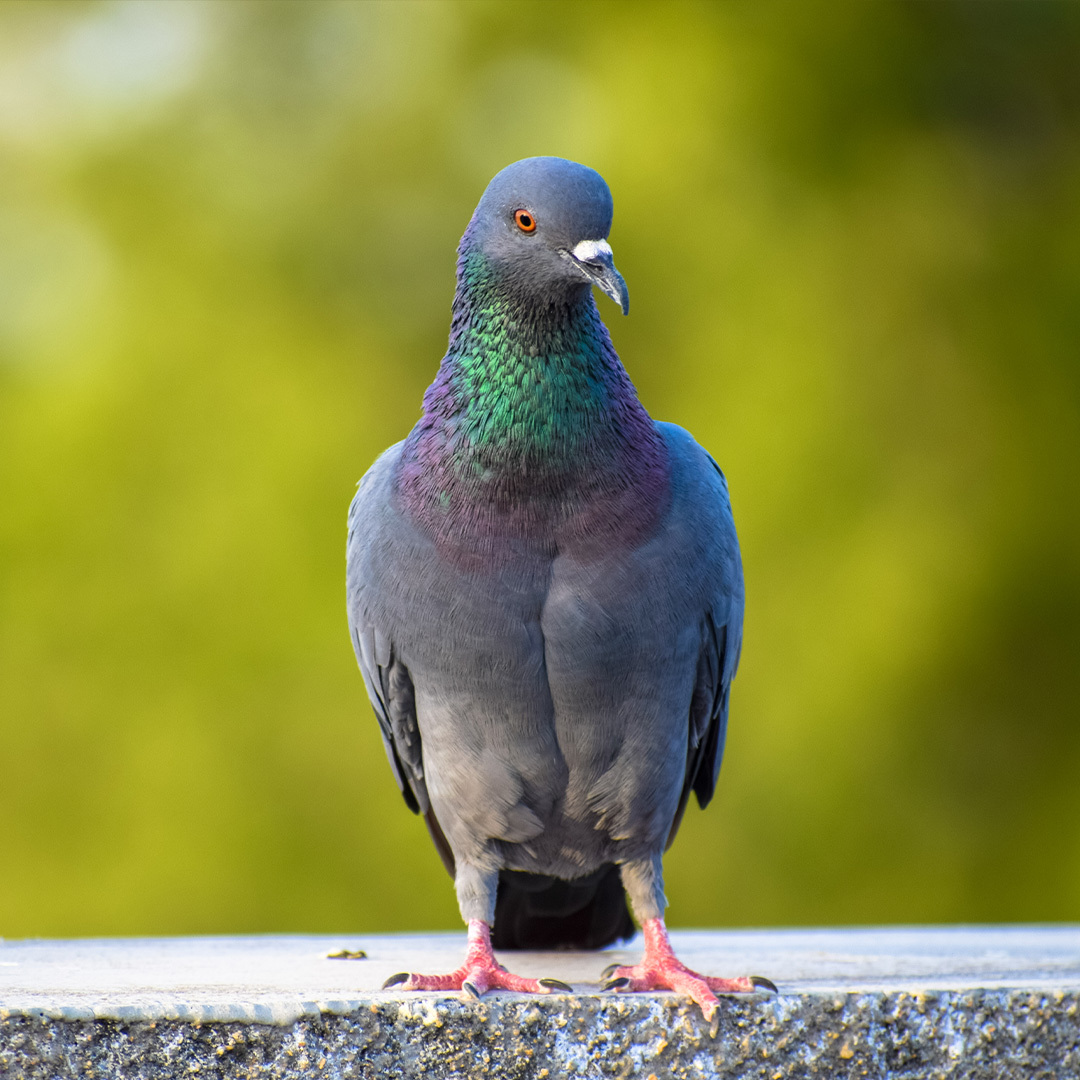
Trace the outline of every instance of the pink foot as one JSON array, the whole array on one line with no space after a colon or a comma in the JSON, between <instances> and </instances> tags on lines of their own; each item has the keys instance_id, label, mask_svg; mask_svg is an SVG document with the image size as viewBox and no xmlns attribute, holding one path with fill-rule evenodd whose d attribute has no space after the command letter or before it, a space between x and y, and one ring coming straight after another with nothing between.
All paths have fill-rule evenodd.
<instances>
[{"instance_id":1,"label":"pink foot","mask_svg":"<svg viewBox=\"0 0 1080 1080\"><path fill-rule=\"evenodd\" d=\"M776 986L769 980L758 976L727 979L703 976L689 969L677 959L671 947L663 919L658 917L646 921L643 925L645 948L641 963L633 966L612 966L603 974L610 977L601 988L632 991L670 990L687 995L699 1005L707 1021L713 1021L718 1008L716 993L752 993L760 987L776 992Z\"/></svg>"},{"instance_id":2,"label":"pink foot","mask_svg":"<svg viewBox=\"0 0 1080 1080\"><path fill-rule=\"evenodd\" d=\"M497 962L492 950L489 925L481 920L470 920L468 924L468 942L465 960L461 967L446 975L423 975L400 973L390 977L384 984L383 989L400 985L403 990L461 990L466 998L478 998L492 988L520 992L548 994L555 990L573 992L571 987L556 979L529 979L512 974Z\"/></svg>"}]
</instances>

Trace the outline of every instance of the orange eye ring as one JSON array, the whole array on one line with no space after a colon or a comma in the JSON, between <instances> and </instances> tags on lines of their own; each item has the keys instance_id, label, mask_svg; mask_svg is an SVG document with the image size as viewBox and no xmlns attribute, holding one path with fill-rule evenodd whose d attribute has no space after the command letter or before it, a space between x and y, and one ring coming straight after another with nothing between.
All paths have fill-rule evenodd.
<instances>
[{"instance_id":1,"label":"orange eye ring","mask_svg":"<svg viewBox=\"0 0 1080 1080\"><path fill-rule=\"evenodd\" d=\"M521 208L514 211L514 220L517 226L522 232L531 233L536 230L537 224L534 216L527 209Z\"/></svg>"}]
</instances>

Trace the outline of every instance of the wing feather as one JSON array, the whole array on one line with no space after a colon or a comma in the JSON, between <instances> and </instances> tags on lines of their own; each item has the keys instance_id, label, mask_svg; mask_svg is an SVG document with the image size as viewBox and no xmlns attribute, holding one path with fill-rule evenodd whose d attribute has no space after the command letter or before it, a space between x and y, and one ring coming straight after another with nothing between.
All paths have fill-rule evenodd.
<instances>
[{"instance_id":1,"label":"wing feather","mask_svg":"<svg viewBox=\"0 0 1080 1080\"><path fill-rule=\"evenodd\" d=\"M724 579L724 586L714 598L713 606L704 615L701 633L701 648L690 709L686 773L679 803L667 841L669 847L677 832L691 793L695 794L700 807L705 808L715 793L726 739L730 686L738 665L741 648L743 608L743 585L736 547L736 554ZM726 496L726 481L715 460L706 455L719 476ZM727 505L726 512L730 523L730 509Z\"/></svg>"}]
</instances>

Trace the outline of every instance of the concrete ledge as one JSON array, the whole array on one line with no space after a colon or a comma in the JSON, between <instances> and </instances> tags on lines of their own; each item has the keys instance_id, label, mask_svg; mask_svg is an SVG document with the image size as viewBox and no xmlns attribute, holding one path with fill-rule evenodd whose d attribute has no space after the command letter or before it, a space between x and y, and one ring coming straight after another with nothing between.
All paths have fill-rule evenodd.
<instances>
[{"instance_id":1,"label":"concrete ledge","mask_svg":"<svg viewBox=\"0 0 1080 1080\"><path fill-rule=\"evenodd\" d=\"M6 1079L109 1076L135 1080L166 1077L516 1078L599 1077L728 1077L1051 1078L1080 1077L1080 926L675 932L672 940L684 961L705 973L765 975L777 983L781 994L725 999L715 1040L695 1008L671 994L623 995L598 993L599 972L610 962L637 958L634 947L597 953L505 954L504 961L519 974L554 977L573 984L576 994L539 997L498 993L472 1004L451 996L377 990L386 977L399 970L446 971L460 963L465 935L216 938L0 942L0 1075ZM327 959L341 949L365 951L368 959Z\"/></svg>"}]
</instances>

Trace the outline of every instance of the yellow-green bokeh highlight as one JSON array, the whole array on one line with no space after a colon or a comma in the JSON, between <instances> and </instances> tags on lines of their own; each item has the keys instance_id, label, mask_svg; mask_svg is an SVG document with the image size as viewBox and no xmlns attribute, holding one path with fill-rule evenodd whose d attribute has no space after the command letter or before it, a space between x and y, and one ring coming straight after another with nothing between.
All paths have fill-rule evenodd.
<instances>
[{"instance_id":1,"label":"yellow-green bokeh highlight","mask_svg":"<svg viewBox=\"0 0 1080 1080\"><path fill-rule=\"evenodd\" d=\"M749 586L746 637L718 797L705 815L692 808L666 864L673 925L715 925L1065 919L1080 913L1080 527L1080 306L1080 96L1074 76L1080 9L1071 4L230 3L152 2L0 5L0 936L456 927L454 894L422 827L397 796L351 654L344 616L344 515L356 481L379 451L408 432L446 343L455 245L484 184L503 164L534 153L560 153L599 168L615 193L614 251L634 299L629 319L601 300L618 347L652 414L687 425L724 466L732 489Z\"/></svg>"}]
</instances>

